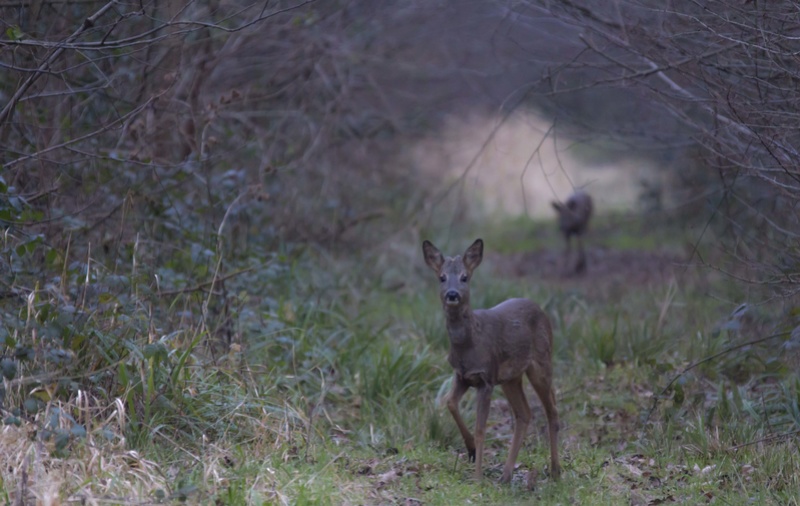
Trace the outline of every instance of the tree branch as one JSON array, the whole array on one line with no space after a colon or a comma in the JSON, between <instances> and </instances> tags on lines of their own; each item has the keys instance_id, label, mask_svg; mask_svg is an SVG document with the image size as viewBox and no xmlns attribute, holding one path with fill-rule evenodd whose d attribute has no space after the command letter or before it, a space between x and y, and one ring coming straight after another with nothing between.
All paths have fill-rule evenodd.
<instances>
[{"instance_id":1,"label":"tree branch","mask_svg":"<svg viewBox=\"0 0 800 506\"><path fill-rule=\"evenodd\" d=\"M36 81L65 50L63 46L71 43L87 30L93 27L96 21L116 4L118 0L111 0L94 14L86 18L78 29L63 42L63 45L55 48L44 60L35 73L28 77L24 83L20 86L6 105L0 112L0 125L5 124L11 120L15 107L21 98Z\"/></svg>"},{"instance_id":2,"label":"tree branch","mask_svg":"<svg viewBox=\"0 0 800 506\"><path fill-rule=\"evenodd\" d=\"M765 337L750 341L734 346L730 347L715 354L697 361L689 365L676 375L672 379L660 393L654 396L653 404L645 420L647 422L656 408L658 401L680 377L698 366L711 361L733 351L749 346L761 343L773 339L790 335L790 332L783 332Z\"/></svg>"}]
</instances>

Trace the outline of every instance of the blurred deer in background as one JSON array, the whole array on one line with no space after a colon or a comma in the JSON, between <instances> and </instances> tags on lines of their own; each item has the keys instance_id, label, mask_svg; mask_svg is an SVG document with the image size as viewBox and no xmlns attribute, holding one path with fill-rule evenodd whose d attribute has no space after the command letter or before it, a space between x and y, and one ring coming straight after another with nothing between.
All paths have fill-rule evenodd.
<instances>
[{"instance_id":1,"label":"blurred deer in background","mask_svg":"<svg viewBox=\"0 0 800 506\"><path fill-rule=\"evenodd\" d=\"M565 238L566 246L564 257L564 272L570 274L581 274L586 272L587 262L582 240L582 236L586 230L593 211L593 204L590 195L582 190L578 190L574 193L563 203L553 201L552 205L558 214L559 229ZM570 266L571 240L572 235L576 236L577 246L577 257L574 265Z\"/></svg>"},{"instance_id":2,"label":"blurred deer in background","mask_svg":"<svg viewBox=\"0 0 800 506\"><path fill-rule=\"evenodd\" d=\"M514 415L514 432L509 452L500 481L505 484L510 481L516 460L532 415L523 387L522 376L526 375L541 401L548 421L551 458L550 470L554 480L560 476L560 469L557 444L559 423L552 381L552 360L553 338L551 324L547 316L538 305L525 298L509 299L490 309L471 309L469 283L473 272L483 259L483 241L478 239L460 256L446 258L429 240L422 243L425 262L436 274L440 282L440 298L443 306L450 343L448 360L455 372L447 404L467 447L469 459L476 461L475 478L480 480L486 427L492 392L496 384L501 386ZM477 390L477 418L474 438L465 424L459 412L459 401L471 386ZM528 486L532 487L536 474L532 470L528 475Z\"/></svg>"}]
</instances>

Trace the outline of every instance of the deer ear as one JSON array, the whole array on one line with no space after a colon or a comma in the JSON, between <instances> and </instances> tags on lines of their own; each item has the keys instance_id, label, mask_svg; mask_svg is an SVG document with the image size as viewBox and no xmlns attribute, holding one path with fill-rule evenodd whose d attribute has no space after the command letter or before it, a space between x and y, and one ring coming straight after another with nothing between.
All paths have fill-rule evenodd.
<instances>
[{"instance_id":1,"label":"deer ear","mask_svg":"<svg viewBox=\"0 0 800 506\"><path fill-rule=\"evenodd\" d=\"M466 250L463 257L465 266L470 273L481 264L483 253L483 243L482 239L476 239L474 243Z\"/></svg>"},{"instance_id":2,"label":"deer ear","mask_svg":"<svg viewBox=\"0 0 800 506\"><path fill-rule=\"evenodd\" d=\"M422 245L423 253L426 264L438 274L439 273L444 262L444 258L441 252L429 241L425 240Z\"/></svg>"},{"instance_id":3,"label":"deer ear","mask_svg":"<svg viewBox=\"0 0 800 506\"><path fill-rule=\"evenodd\" d=\"M554 201L552 201L551 204L554 209L558 212L560 213L562 211L563 207L561 203Z\"/></svg>"}]
</instances>

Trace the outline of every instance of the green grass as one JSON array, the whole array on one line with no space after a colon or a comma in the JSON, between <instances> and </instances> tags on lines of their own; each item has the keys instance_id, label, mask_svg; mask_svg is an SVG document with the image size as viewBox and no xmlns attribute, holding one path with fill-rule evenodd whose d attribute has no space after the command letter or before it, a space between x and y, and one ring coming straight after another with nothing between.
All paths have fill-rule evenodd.
<instances>
[{"instance_id":1,"label":"green grass","mask_svg":"<svg viewBox=\"0 0 800 506\"><path fill-rule=\"evenodd\" d=\"M698 239L691 231L685 231L683 226L676 221L662 215L653 215L642 218L626 213L613 213L594 216L585 237L587 248L604 248L614 250L633 250L638 251L679 253ZM526 252L547 249L559 250L564 247L562 237L553 219L541 220L532 220L524 215L497 222L488 223L479 228L485 242L494 251L504 253Z\"/></svg>"},{"instance_id":2,"label":"green grass","mask_svg":"<svg viewBox=\"0 0 800 506\"><path fill-rule=\"evenodd\" d=\"M5 306L4 331L15 347L20 376L6 383L3 470L0 498L13 504L21 494L31 499L187 502L193 504L488 504L653 504L662 503L797 504L800 472L795 431L800 427L800 383L793 372L796 359L777 339L726 353L731 347L758 337L736 327L720 325L729 311L719 300L740 297L739 289L686 275L665 284L631 285L607 291L589 276L582 282L536 281L498 275L489 261L477 271L472 284L474 307L488 307L515 295L537 300L553 321L555 382L561 419L560 448L564 473L558 483L548 477L549 457L542 410L528 386L535 417L510 485L497 484L510 440L510 421L498 388L489 421L484 480L475 483L457 430L443 403L452 373L446 361L447 340L434 277L417 256L418 244L397 245L398 257L321 256L309 251L241 261L252 271L226 280L228 298L179 291L167 298L156 296L149 277L134 272L109 279L101 273L92 281L101 295L114 286L114 305L106 295L72 309L40 290L25 308ZM682 239L664 242L669 228L634 242L636 226L609 242L613 247L670 248ZM514 252L526 246L511 237L516 221L489 228L493 252ZM27 342L37 358L32 330L49 340L50 360L25 358ZM758 320L781 322L782 312L763 305ZM474 396L469 392L462 404L467 423L474 423ZM79 268L63 289L79 295L83 280ZM524 477L529 469L538 473L537 487L528 492ZM69 361L55 362L57 343L68 350ZM184 279L176 263L174 279ZM230 334L233 344L220 344Z\"/></svg>"}]
</instances>

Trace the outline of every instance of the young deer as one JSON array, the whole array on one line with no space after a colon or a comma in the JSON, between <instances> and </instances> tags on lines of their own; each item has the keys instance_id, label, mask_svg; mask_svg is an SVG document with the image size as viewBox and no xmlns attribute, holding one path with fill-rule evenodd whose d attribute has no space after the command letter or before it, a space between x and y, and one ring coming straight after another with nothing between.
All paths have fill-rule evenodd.
<instances>
[{"instance_id":1,"label":"young deer","mask_svg":"<svg viewBox=\"0 0 800 506\"><path fill-rule=\"evenodd\" d=\"M522 376L527 376L543 405L548 422L551 458L551 475L557 479L560 474L557 441L559 422L552 382L552 331L549 319L539 306L527 299L519 298L509 299L490 309L471 310L469 284L473 272L483 259L483 240L477 239L462 256L446 257L429 241L423 241L423 252L426 263L435 272L440 282L440 298L443 306L450 343L448 360L455 372L452 390L446 403L467 446L469 459L476 461L475 478L480 479L486 427L492 391L497 384L501 386L514 415L514 432L509 452L500 481L505 483L510 481L515 462L532 416L529 404L523 389ZM477 390L477 419L474 439L459 413L459 401L470 386ZM528 475L528 485L533 486L533 472Z\"/></svg>"},{"instance_id":2,"label":"young deer","mask_svg":"<svg viewBox=\"0 0 800 506\"><path fill-rule=\"evenodd\" d=\"M586 271L586 258L582 242L582 236L585 232L592 214L593 206L591 197L583 191L578 190L569 197L565 203L551 202L553 208L557 211L560 231L564 235L566 243L566 250L564 258L566 272L573 272L580 275ZM569 268L571 245L571 238L574 234L577 238L578 248L577 260L573 269Z\"/></svg>"}]
</instances>

